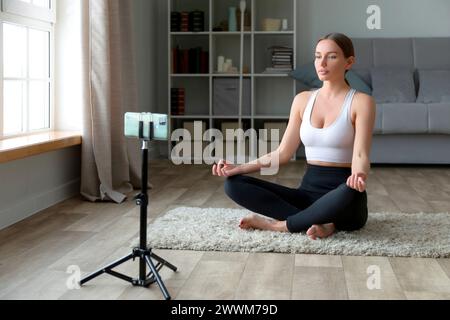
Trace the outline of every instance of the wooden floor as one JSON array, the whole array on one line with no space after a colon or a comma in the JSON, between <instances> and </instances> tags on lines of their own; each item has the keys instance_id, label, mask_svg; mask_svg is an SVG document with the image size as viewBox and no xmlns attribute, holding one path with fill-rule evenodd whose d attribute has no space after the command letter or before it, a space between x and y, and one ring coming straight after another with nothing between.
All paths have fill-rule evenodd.
<instances>
[{"instance_id":1,"label":"wooden floor","mask_svg":"<svg viewBox=\"0 0 450 320\"><path fill-rule=\"evenodd\" d=\"M154 250L161 256L177 266L179 270L176 274L164 267L161 272L164 281L174 299L450 299L450 259L399 258L260 253L234 253ZM138 236L139 210L132 199L120 205L109 203L90 203L76 197L54 206L0 232L0 299L162 299L161 292L155 283L148 289L132 287L125 282L108 275L103 275L91 281L80 290L68 288L75 278L69 266L78 266L84 274L129 253L131 240ZM377 166L372 165L367 189L370 212L450 212L450 167ZM150 220L177 206L222 207L238 208L223 192L223 178L212 176L208 165L175 166L164 160L151 161L150 176L154 187L150 192L151 206L149 210ZM297 187L305 171L305 161L297 161L284 166L277 175L262 178L291 187ZM138 262L121 265L117 270L135 276L137 272ZM380 288L369 289L367 284L378 285L369 266L375 266L380 273Z\"/></svg>"}]
</instances>

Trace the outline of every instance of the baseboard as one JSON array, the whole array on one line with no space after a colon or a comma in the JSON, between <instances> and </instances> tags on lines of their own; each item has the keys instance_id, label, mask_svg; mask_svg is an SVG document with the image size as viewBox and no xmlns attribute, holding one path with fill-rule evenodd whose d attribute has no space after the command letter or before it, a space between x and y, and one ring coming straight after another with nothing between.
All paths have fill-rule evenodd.
<instances>
[{"instance_id":1,"label":"baseboard","mask_svg":"<svg viewBox=\"0 0 450 320\"><path fill-rule=\"evenodd\" d=\"M24 199L12 207L0 210L0 230L12 225L35 214L60 202L79 194L80 190L80 179L78 178L56 188L51 190L48 190L31 198Z\"/></svg>"}]
</instances>

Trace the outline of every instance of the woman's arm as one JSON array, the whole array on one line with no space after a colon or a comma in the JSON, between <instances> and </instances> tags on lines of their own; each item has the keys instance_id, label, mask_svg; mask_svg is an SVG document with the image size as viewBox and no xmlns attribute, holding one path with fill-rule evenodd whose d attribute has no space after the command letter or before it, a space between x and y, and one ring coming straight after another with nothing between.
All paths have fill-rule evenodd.
<instances>
[{"instance_id":1,"label":"woman's arm","mask_svg":"<svg viewBox=\"0 0 450 320\"><path fill-rule=\"evenodd\" d=\"M373 131L376 115L376 104L374 100L371 96L365 94L359 93L354 105L356 113L355 128L355 136L352 161L352 175L348 181L349 186L360 191L365 189L365 183L367 180L370 169L370 155ZM363 178L364 184L358 182L359 177Z\"/></svg>"},{"instance_id":2,"label":"woman's arm","mask_svg":"<svg viewBox=\"0 0 450 320\"><path fill-rule=\"evenodd\" d=\"M301 112L302 106L306 104L308 97L309 99L310 92L305 91L297 95L294 99L291 108L288 124L279 147L275 150L253 161L237 166L229 164L222 160L217 165L213 165L212 172L220 176L230 176L238 174L246 174L262 170L262 168L268 168L284 165L290 160L298 148L301 142L300 140ZM271 172L273 170L269 169L267 172Z\"/></svg>"},{"instance_id":3,"label":"woman's arm","mask_svg":"<svg viewBox=\"0 0 450 320\"><path fill-rule=\"evenodd\" d=\"M292 104L288 124L279 146L276 150L261 157L253 161L241 165L237 168L240 174L245 174L255 172L261 170L261 168L269 168L270 166L278 163L280 166L286 164L291 158L298 148L301 142L300 138L301 114L301 106L305 103L309 93L307 92L303 92L295 96Z\"/></svg>"}]
</instances>

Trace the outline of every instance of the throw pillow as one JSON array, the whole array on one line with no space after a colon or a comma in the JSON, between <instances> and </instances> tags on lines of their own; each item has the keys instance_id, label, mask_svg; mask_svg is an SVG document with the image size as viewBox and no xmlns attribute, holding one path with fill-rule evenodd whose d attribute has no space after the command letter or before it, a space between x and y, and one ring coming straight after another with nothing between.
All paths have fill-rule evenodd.
<instances>
[{"instance_id":1,"label":"throw pillow","mask_svg":"<svg viewBox=\"0 0 450 320\"><path fill-rule=\"evenodd\" d=\"M409 68L389 67L377 67L371 69L371 74L373 93L374 100L378 103L406 103L415 102L416 100L415 88L413 74L413 70Z\"/></svg>"},{"instance_id":2,"label":"throw pillow","mask_svg":"<svg viewBox=\"0 0 450 320\"><path fill-rule=\"evenodd\" d=\"M323 83L318 77L317 73L315 69L314 63L309 63L299 67L291 72L290 75L293 78L302 82L311 88L322 88ZM345 79L346 78L350 86L358 91L371 95L372 91L370 87L361 77L351 70L346 73Z\"/></svg>"},{"instance_id":3,"label":"throw pillow","mask_svg":"<svg viewBox=\"0 0 450 320\"><path fill-rule=\"evenodd\" d=\"M419 76L419 91L418 95L417 102L426 103L435 103L450 102L450 70L418 70Z\"/></svg>"},{"instance_id":4,"label":"throw pillow","mask_svg":"<svg viewBox=\"0 0 450 320\"><path fill-rule=\"evenodd\" d=\"M309 64L305 64L290 72L290 76L297 80L298 80L302 82L306 85L312 88L318 88L322 87L322 81L318 78L317 73L315 69L314 63L307 63Z\"/></svg>"},{"instance_id":5,"label":"throw pillow","mask_svg":"<svg viewBox=\"0 0 450 320\"><path fill-rule=\"evenodd\" d=\"M367 93L365 94L372 95L372 90L368 84L356 73L352 70L350 69L346 74L346 78L352 88L360 92Z\"/></svg>"}]
</instances>

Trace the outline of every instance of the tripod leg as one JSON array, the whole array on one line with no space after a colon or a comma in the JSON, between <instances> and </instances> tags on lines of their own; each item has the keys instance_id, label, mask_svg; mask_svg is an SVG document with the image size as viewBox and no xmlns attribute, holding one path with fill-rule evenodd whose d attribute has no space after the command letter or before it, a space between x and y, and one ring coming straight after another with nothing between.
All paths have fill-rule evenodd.
<instances>
[{"instance_id":1,"label":"tripod leg","mask_svg":"<svg viewBox=\"0 0 450 320\"><path fill-rule=\"evenodd\" d=\"M82 279L80 281L80 285L82 285L87 282L104 273L107 273L107 271L133 258L134 254L132 253L122 258L117 260L106 266L88 275Z\"/></svg>"},{"instance_id":2,"label":"tripod leg","mask_svg":"<svg viewBox=\"0 0 450 320\"><path fill-rule=\"evenodd\" d=\"M173 271L175 272L177 271L177 267L176 267L167 261L157 255L153 253L150 253L151 257L158 261L160 264L169 268Z\"/></svg>"},{"instance_id":3,"label":"tripod leg","mask_svg":"<svg viewBox=\"0 0 450 320\"><path fill-rule=\"evenodd\" d=\"M170 300L171 298L164 284L161 279L159 274L149 256L146 256L145 258L148 265L153 274L154 277L164 296L166 300Z\"/></svg>"}]
</instances>

